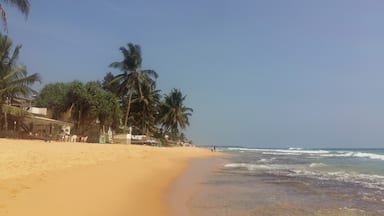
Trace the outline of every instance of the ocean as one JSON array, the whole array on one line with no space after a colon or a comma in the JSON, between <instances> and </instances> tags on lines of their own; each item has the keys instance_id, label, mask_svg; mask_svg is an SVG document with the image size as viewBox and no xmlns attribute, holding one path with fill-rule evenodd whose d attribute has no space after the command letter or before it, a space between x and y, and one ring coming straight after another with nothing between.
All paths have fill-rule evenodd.
<instances>
[{"instance_id":1,"label":"ocean","mask_svg":"<svg viewBox=\"0 0 384 216\"><path fill-rule=\"evenodd\" d=\"M188 201L188 207L194 216L279 216L345 216L359 216L384 215L384 149L302 149L298 148L280 149L262 149L231 147L218 148L218 150L232 155L225 158L221 165L203 181L199 183L199 188Z\"/></svg>"}]
</instances>

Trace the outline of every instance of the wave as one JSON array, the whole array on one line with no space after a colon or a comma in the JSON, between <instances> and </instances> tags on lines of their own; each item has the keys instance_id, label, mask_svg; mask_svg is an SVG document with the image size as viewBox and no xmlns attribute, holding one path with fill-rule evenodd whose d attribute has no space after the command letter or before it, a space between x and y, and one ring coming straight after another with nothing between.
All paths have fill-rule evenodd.
<instances>
[{"instance_id":1,"label":"wave","mask_svg":"<svg viewBox=\"0 0 384 216\"><path fill-rule=\"evenodd\" d=\"M271 154L280 153L286 153L305 154L320 154L329 153L329 151L323 150L305 150L301 148L280 149L268 149L254 148L236 147L229 147L225 149L229 151L251 151L262 152L266 154L271 153Z\"/></svg>"},{"instance_id":2,"label":"wave","mask_svg":"<svg viewBox=\"0 0 384 216\"><path fill-rule=\"evenodd\" d=\"M265 170L267 169L271 169L271 167L267 165L256 164L242 163L232 163L228 164L225 164L224 167L229 168L244 168L251 171L253 170L257 170L261 169Z\"/></svg>"},{"instance_id":3,"label":"wave","mask_svg":"<svg viewBox=\"0 0 384 216\"><path fill-rule=\"evenodd\" d=\"M384 154L371 153L360 151L347 151L325 150L307 150L300 148L278 149L266 149L254 148L232 147L228 147L230 148L225 148L229 151L255 152L259 152L265 155L280 155L285 156L290 155L297 156L302 155L306 155L314 157L349 157L364 158L378 160L384 160Z\"/></svg>"},{"instance_id":4,"label":"wave","mask_svg":"<svg viewBox=\"0 0 384 216\"><path fill-rule=\"evenodd\" d=\"M329 154L325 154L321 156L326 157L349 157L364 158L376 160L384 160L384 155L382 154L369 153L363 152L355 152L349 151L351 152L337 152Z\"/></svg>"},{"instance_id":5,"label":"wave","mask_svg":"<svg viewBox=\"0 0 384 216\"><path fill-rule=\"evenodd\" d=\"M384 160L384 155L370 153L356 152L358 153L354 153L353 156L356 157L368 158L371 159Z\"/></svg>"},{"instance_id":6,"label":"wave","mask_svg":"<svg viewBox=\"0 0 384 216\"><path fill-rule=\"evenodd\" d=\"M265 158L261 158L263 159L258 160L258 162L263 163L270 163L276 159L277 158L267 158L269 159Z\"/></svg>"},{"instance_id":7,"label":"wave","mask_svg":"<svg viewBox=\"0 0 384 216\"><path fill-rule=\"evenodd\" d=\"M303 150L303 148L291 147L287 149L291 150Z\"/></svg>"},{"instance_id":8,"label":"wave","mask_svg":"<svg viewBox=\"0 0 384 216\"><path fill-rule=\"evenodd\" d=\"M321 172L305 170L292 170L294 171L288 173L288 176L299 176L312 178L321 180L332 181L336 181L356 184L361 185L367 188L376 189L380 189L378 190L384 191L384 176L380 175L375 175L367 174L352 172L341 171L333 172Z\"/></svg>"},{"instance_id":9,"label":"wave","mask_svg":"<svg viewBox=\"0 0 384 216\"><path fill-rule=\"evenodd\" d=\"M225 168L234 169L239 169L251 171L259 171L275 175L284 176L299 177L303 177L315 179L325 181L334 181L357 184L366 187L366 188L377 189L384 191L384 176L375 174L366 174L354 171L324 171L323 167L329 167L329 165L322 163L312 163L304 165L302 164L264 164L242 163L229 163L224 165Z\"/></svg>"},{"instance_id":10,"label":"wave","mask_svg":"<svg viewBox=\"0 0 384 216\"><path fill-rule=\"evenodd\" d=\"M311 163L309 166L309 167L314 168L326 167L327 165L323 163Z\"/></svg>"},{"instance_id":11,"label":"wave","mask_svg":"<svg viewBox=\"0 0 384 216\"><path fill-rule=\"evenodd\" d=\"M263 149L254 148L238 147L229 147L225 148L226 150L231 151L263 151Z\"/></svg>"}]
</instances>

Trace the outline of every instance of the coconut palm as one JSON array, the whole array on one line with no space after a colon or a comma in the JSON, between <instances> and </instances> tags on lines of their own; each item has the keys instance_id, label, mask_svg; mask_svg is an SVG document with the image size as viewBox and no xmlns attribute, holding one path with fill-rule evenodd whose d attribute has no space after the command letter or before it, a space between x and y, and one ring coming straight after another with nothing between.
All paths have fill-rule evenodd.
<instances>
[{"instance_id":1,"label":"coconut palm","mask_svg":"<svg viewBox=\"0 0 384 216\"><path fill-rule=\"evenodd\" d=\"M36 92L30 86L36 82L40 82L40 78L39 74L35 73L29 76L25 66L17 63L19 53L22 45L15 46L17 47L12 51L12 40L8 36L0 34L0 105L2 105L9 102L11 98L19 96L28 96ZM5 120L4 125L6 130L8 126L7 124L6 113L5 114ZM0 113L3 113L2 106L0 106Z\"/></svg>"},{"instance_id":2,"label":"coconut palm","mask_svg":"<svg viewBox=\"0 0 384 216\"><path fill-rule=\"evenodd\" d=\"M134 95L132 101L132 109L131 114L133 117L134 124L141 129L142 133L148 136L150 135L150 132L155 132L155 128L157 116L159 112L160 97L160 90L156 89L154 83L143 82L141 85L142 95L141 97L137 94Z\"/></svg>"},{"instance_id":3,"label":"coconut palm","mask_svg":"<svg viewBox=\"0 0 384 216\"><path fill-rule=\"evenodd\" d=\"M170 131L174 138L179 133L179 129L185 129L189 124L189 118L192 114L193 110L192 108L187 107L183 104L187 96L183 96L180 90L176 89L172 89L170 93L165 96L164 100L161 105L160 120L163 127L166 131Z\"/></svg>"},{"instance_id":4,"label":"coconut palm","mask_svg":"<svg viewBox=\"0 0 384 216\"><path fill-rule=\"evenodd\" d=\"M15 6L17 8L26 16L29 14L30 6L29 0L2 0L3 4L1 2L0 4L0 12L3 23L5 27L6 30L7 28L7 16L4 7L3 8L4 4L5 4L7 4L11 6Z\"/></svg>"},{"instance_id":5,"label":"coconut palm","mask_svg":"<svg viewBox=\"0 0 384 216\"><path fill-rule=\"evenodd\" d=\"M119 62L114 62L109 66L111 67L119 69L122 73L115 76L115 79L110 83L118 85L118 93L121 96L128 92L127 107L126 114L125 112L124 128L127 128L127 124L132 100L132 95L137 92L139 96L142 97L141 83L145 81L152 81L158 77L157 73L153 70L144 70L141 68L142 60L141 49L139 45L128 43L127 48L123 47L120 47L120 51L122 52L123 56L123 60Z\"/></svg>"}]
</instances>

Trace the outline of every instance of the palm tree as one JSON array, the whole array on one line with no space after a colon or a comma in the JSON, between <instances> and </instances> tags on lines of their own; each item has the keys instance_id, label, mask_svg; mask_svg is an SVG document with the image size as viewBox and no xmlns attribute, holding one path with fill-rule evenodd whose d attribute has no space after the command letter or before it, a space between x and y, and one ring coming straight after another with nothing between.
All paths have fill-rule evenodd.
<instances>
[{"instance_id":1,"label":"palm tree","mask_svg":"<svg viewBox=\"0 0 384 216\"><path fill-rule=\"evenodd\" d=\"M141 97L137 94L134 95L132 101L132 114L135 125L141 129L142 133L148 136L150 132L155 132L156 118L159 112L160 96L161 91L157 89L154 83L143 82L141 85L142 95Z\"/></svg>"},{"instance_id":2,"label":"palm tree","mask_svg":"<svg viewBox=\"0 0 384 216\"><path fill-rule=\"evenodd\" d=\"M141 49L139 45L128 43L128 49L124 47L120 47L120 51L122 52L124 59L120 62L114 62L109 66L111 67L119 69L122 73L115 76L115 79L110 83L118 85L118 94L123 95L128 91L127 107L126 114L125 112L124 128L127 128L127 124L130 110L131 106L132 98L133 93L138 93L141 98L142 96L141 84L145 81L149 81L154 82L152 78L156 79L158 77L157 73L153 70L145 70L141 69L142 60Z\"/></svg>"},{"instance_id":3,"label":"palm tree","mask_svg":"<svg viewBox=\"0 0 384 216\"><path fill-rule=\"evenodd\" d=\"M193 109L185 106L183 104L187 96L183 96L180 90L172 89L170 93L165 96L164 100L161 105L160 120L163 127L166 131L170 131L175 138L179 132L179 128L184 129L189 125L189 116L192 116Z\"/></svg>"},{"instance_id":4,"label":"palm tree","mask_svg":"<svg viewBox=\"0 0 384 216\"><path fill-rule=\"evenodd\" d=\"M0 106L0 114L3 113L2 105L9 102L11 98L19 96L28 96L31 94L36 93L30 86L36 82L40 82L40 78L39 74L35 73L31 75L28 75L25 66L17 63L18 57L21 47L21 45L16 46L16 47L12 52L12 40L8 36L0 34ZM6 130L8 129L7 118L6 113L4 113L5 123L4 124Z\"/></svg>"},{"instance_id":5,"label":"palm tree","mask_svg":"<svg viewBox=\"0 0 384 216\"><path fill-rule=\"evenodd\" d=\"M9 4L9 5L17 7L25 16L28 16L30 8L30 5L29 0L2 0L5 4ZM3 6L4 5L0 3L0 9L1 17L3 21L3 23L5 27L6 30L7 28L7 16L5 10Z\"/></svg>"}]
</instances>

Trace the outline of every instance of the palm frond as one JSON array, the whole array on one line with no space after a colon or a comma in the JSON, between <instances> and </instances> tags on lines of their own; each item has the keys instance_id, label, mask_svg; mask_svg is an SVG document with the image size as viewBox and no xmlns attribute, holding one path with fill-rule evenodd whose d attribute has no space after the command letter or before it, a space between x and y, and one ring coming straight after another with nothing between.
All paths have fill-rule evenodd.
<instances>
[{"instance_id":1,"label":"palm frond","mask_svg":"<svg viewBox=\"0 0 384 216\"><path fill-rule=\"evenodd\" d=\"M28 0L3 0L4 3L5 1L5 3L10 5L13 6L17 7L25 16L28 16L30 9L30 4Z\"/></svg>"},{"instance_id":2,"label":"palm frond","mask_svg":"<svg viewBox=\"0 0 384 216\"><path fill-rule=\"evenodd\" d=\"M2 5L0 3L0 10L1 18L3 22L4 28L7 29L7 16L5 11Z\"/></svg>"}]
</instances>

